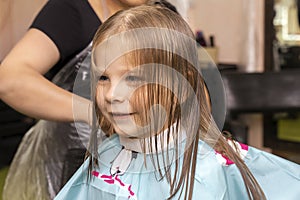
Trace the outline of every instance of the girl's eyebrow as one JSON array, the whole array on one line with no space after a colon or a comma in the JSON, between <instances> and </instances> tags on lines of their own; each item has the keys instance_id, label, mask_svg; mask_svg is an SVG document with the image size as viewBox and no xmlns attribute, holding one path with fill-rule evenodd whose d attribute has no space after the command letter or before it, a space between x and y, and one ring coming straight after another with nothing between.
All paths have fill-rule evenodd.
<instances>
[{"instance_id":1,"label":"girl's eyebrow","mask_svg":"<svg viewBox=\"0 0 300 200\"><path fill-rule=\"evenodd\" d=\"M103 74L104 73L106 69L102 67L94 66L92 66L92 72L93 70L95 74L98 75Z\"/></svg>"},{"instance_id":2,"label":"girl's eyebrow","mask_svg":"<svg viewBox=\"0 0 300 200\"><path fill-rule=\"evenodd\" d=\"M96 77L97 76L104 75L106 74L106 70L104 70L96 69L95 72Z\"/></svg>"},{"instance_id":3,"label":"girl's eyebrow","mask_svg":"<svg viewBox=\"0 0 300 200\"><path fill-rule=\"evenodd\" d=\"M125 73L131 75L135 75L140 74L140 72L135 70L129 70Z\"/></svg>"}]
</instances>

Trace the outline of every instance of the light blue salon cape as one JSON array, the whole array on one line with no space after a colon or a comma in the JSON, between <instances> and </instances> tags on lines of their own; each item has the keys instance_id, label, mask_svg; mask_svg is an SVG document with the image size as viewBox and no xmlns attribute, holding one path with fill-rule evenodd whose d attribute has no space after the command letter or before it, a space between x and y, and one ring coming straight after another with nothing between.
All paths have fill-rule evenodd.
<instances>
[{"instance_id":1,"label":"light blue salon cape","mask_svg":"<svg viewBox=\"0 0 300 200\"><path fill-rule=\"evenodd\" d=\"M242 179L238 170L234 164L224 165L217 159L216 152L202 141L199 141L199 149L195 179L193 197L196 200L230 200L244 200L248 198ZM262 188L267 198L271 200L300 200L300 165L291 162L271 154L259 150L252 147L249 147L246 155L244 161L251 171ZM116 200L135 199L128 196L128 190L125 190L113 184L109 184L101 179L94 177L88 181L87 179L88 159L78 170L69 181L62 189L54 200ZM169 185L165 179L160 180L158 175L153 169L149 156L146 157L147 167L145 167L143 154L138 153L136 158L132 160L125 174L118 177L123 183L131 185L131 191L134 192L136 199L143 200L160 200L169 198ZM117 135L114 135L107 139L100 145L99 152L100 169L96 170L101 174L110 175L110 171L111 163L121 150L122 146ZM183 197L179 198L179 193L173 199L183 199Z\"/></svg>"}]
</instances>

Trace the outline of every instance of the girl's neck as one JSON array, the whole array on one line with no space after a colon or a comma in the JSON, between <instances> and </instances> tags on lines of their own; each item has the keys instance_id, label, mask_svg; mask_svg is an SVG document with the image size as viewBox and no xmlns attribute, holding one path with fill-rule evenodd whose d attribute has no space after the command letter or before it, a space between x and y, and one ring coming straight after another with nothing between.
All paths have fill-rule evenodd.
<instances>
[{"instance_id":1,"label":"girl's neck","mask_svg":"<svg viewBox=\"0 0 300 200\"><path fill-rule=\"evenodd\" d=\"M178 137L178 141L179 143L183 141L186 137L186 133L181 126L178 130L178 133L174 133L174 135L172 132L177 130L176 128L177 124L173 124L170 128L170 130L167 130L164 131L156 136L152 136L151 138L140 139L136 138L131 138L122 136L118 136L121 144L125 149L141 153L151 154L152 153L156 153L155 146L155 137L157 137L157 151L158 153L162 151L168 147L171 148L174 146L174 142L173 135ZM143 145L146 148L142 148L142 146L141 140L142 141L146 142ZM169 139L169 143L167 140L168 131L170 135ZM151 140L151 150L149 149L150 145L149 146ZM161 138L161 134L163 134L163 138Z\"/></svg>"}]
</instances>

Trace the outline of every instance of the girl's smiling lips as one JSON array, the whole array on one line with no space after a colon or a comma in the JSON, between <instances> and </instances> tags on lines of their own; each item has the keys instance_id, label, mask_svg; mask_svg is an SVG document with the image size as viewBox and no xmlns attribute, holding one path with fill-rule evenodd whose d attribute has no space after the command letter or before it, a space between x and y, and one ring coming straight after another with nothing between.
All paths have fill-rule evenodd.
<instances>
[{"instance_id":1,"label":"girl's smiling lips","mask_svg":"<svg viewBox=\"0 0 300 200\"><path fill-rule=\"evenodd\" d=\"M130 113L116 112L109 112L109 115L115 119L125 119L132 116L133 115L137 113Z\"/></svg>"}]
</instances>

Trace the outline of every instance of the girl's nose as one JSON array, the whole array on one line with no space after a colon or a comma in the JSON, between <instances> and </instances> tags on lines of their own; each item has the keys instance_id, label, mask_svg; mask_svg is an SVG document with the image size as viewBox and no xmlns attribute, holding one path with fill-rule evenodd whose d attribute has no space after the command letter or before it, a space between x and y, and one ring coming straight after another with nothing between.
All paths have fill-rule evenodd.
<instances>
[{"instance_id":1,"label":"girl's nose","mask_svg":"<svg viewBox=\"0 0 300 200\"><path fill-rule=\"evenodd\" d=\"M128 90L125 85L121 83L123 82L118 82L114 83L111 83L108 87L105 94L104 93L106 101L110 103L118 103L122 102L126 99Z\"/></svg>"}]
</instances>

